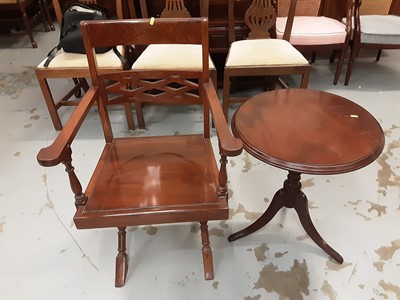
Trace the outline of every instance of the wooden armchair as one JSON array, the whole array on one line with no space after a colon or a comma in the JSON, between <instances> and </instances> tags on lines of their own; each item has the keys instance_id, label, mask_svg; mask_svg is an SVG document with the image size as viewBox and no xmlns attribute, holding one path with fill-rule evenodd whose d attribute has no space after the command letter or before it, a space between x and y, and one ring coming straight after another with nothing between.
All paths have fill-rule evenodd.
<instances>
[{"instance_id":1,"label":"wooden armchair","mask_svg":"<svg viewBox=\"0 0 400 300\"><path fill-rule=\"evenodd\" d=\"M383 15L361 15L360 10L362 6L362 0L355 0L354 19L354 27L353 38L351 42L351 52L345 79L345 85L348 85L355 60L359 53L360 49L375 49L379 51L376 57L376 61L380 60L382 49L400 49L400 16L391 14L389 9L389 14Z\"/></svg>"},{"instance_id":2,"label":"wooden armchair","mask_svg":"<svg viewBox=\"0 0 400 300\"><path fill-rule=\"evenodd\" d=\"M214 86L209 80L208 57L208 22L206 18L192 18L190 19L158 19L152 26L147 19L83 22L82 27L93 84L53 144L38 153L37 160L43 166L53 166L64 163L75 198L76 211L74 221L78 229L113 227L118 228L118 254L116 260L116 287L123 286L126 278L128 263L125 241L127 226L197 221L201 224L202 251L205 279L214 279L212 254L209 242L207 224L208 220L220 220L228 218L226 157L240 155L242 148L241 141L233 137L225 120ZM204 107L204 132L199 134L119 138L113 136L112 125L108 116L109 103L130 103L139 99L150 103L176 101L180 99L183 104L194 99ZM190 44L201 45L202 53L202 68L198 70L116 70L112 72L103 72L97 66L94 47L132 44L137 45L162 44ZM72 143L90 107L97 101L105 138L105 147L85 192L84 192L71 164ZM213 152L210 139L210 107L219 141L220 165L219 171ZM153 89L157 89L161 93L153 94ZM186 88L179 88L189 83Z\"/></svg>"},{"instance_id":3,"label":"wooden armchair","mask_svg":"<svg viewBox=\"0 0 400 300\"><path fill-rule=\"evenodd\" d=\"M36 67L35 72L40 87L55 130L61 130L63 126L58 111L61 107L78 106L82 92L86 92L90 88L86 78L90 77L89 67L85 54L69 53L60 50L46 68L45 64L47 57ZM99 61L99 66L106 70L113 70L123 68L121 61L112 50L98 55ZM73 79L73 87L58 99L54 98L52 89L50 88L49 79L72 79ZM61 27L63 13L66 7L62 6L63 2L59 0L52 0L59 26ZM130 105L126 104L124 107L128 128L131 130L135 129L134 122ZM123 15L122 8L122 0L115 0L115 12L118 19L122 19ZM78 2L97 4L97 0L82 0ZM53 46L57 45L58 41L56 39ZM118 49L122 52L122 48ZM74 95L77 99L73 99Z\"/></svg>"},{"instance_id":4,"label":"wooden armchair","mask_svg":"<svg viewBox=\"0 0 400 300\"><path fill-rule=\"evenodd\" d=\"M301 52L312 52L312 57L311 62L315 62L316 52L329 52L334 53L331 57L331 62L334 62L335 53L339 51L340 55L335 72L333 84L337 84L344 61L349 43L351 31L351 14L354 4L354 0L346 0L346 16L344 24L336 19L326 17L321 15L323 0L298 0L289 42ZM287 19L287 11L291 0L277 0L278 10L278 16L276 26L277 37L282 39L284 32Z\"/></svg>"},{"instance_id":5,"label":"wooden armchair","mask_svg":"<svg viewBox=\"0 0 400 300\"><path fill-rule=\"evenodd\" d=\"M277 16L277 12L273 0L253 0L246 12L244 18L246 24L250 30L247 40L234 41L236 37L235 15L234 9L236 0L228 0L228 15L230 47L224 69L223 96L223 111L228 121L228 109L230 103L243 102L248 98L230 97L231 79L240 76L268 76L272 79L267 89L275 89L276 78L282 75L301 75L301 80L300 87L307 89L310 71L310 65L303 55L288 42L291 32L296 5L296 0L291 0L289 9L288 18L283 39L276 39L274 33ZM280 83L283 87L287 87L284 82L280 81Z\"/></svg>"}]
</instances>

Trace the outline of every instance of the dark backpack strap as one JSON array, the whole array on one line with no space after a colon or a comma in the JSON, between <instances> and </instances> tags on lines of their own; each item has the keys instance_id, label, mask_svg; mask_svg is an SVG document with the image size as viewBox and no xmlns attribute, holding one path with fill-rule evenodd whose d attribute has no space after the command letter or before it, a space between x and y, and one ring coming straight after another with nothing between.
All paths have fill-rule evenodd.
<instances>
[{"instance_id":1,"label":"dark backpack strap","mask_svg":"<svg viewBox=\"0 0 400 300\"><path fill-rule=\"evenodd\" d=\"M53 60L57 53L61 48L60 44L59 44L53 48L48 54L47 56L47 60L45 61L44 66L45 67L47 68L52 60Z\"/></svg>"},{"instance_id":2,"label":"dark backpack strap","mask_svg":"<svg viewBox=\"0 0 400 300\"><path fill-rule=\"evenodd\" d=\"M120 60L125 67L127 65L127 61L125 57L119 52L116 46L115 46L112 48L114 52Z\"/></svg>"}]
</instances>

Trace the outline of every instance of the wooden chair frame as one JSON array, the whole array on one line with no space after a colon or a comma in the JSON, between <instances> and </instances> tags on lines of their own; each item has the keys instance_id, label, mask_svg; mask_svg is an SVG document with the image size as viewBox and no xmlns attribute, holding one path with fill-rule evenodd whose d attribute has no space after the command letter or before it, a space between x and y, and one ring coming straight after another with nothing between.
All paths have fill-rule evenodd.
<instances>
[{"instance_id":1,"label":"wooden chair frame","mask_svg":"<svg viewBox=\"0 0 400 300\"><path fill-rule=\"evenodd\" d=\"M242 152L242 142L232 136L224 117L215 89L209 78L208 61L208 20L204 18L184 19L159 19L151 26L148 19L133 20L87 21L83 22L81 27L83 32L93 85L85 95L61 132L53 143L39 152L37 158L40 165L48 167L63 163L66 167L72 190L75 196L76 213L73 221L78 229L93 228L114 227L118 228L118 254L116 260L116 270L115 285L119 287L124 285L128 267L128 257L126 251L126 226L197 221L201 224L202 251L205 279L209 280L214 278L212 255L208 236L207 221L228 219L227 190L227 156L236 156ZM137 98L147 102L176 101L175 96L184 102L196 98L198 104L202 104L204 111L204 130L202 134L175 136L118 138L113 136L112 125L108 116L108 109L110 102L121 104L135 102ZM107 73L97 68L96 56L94 52L94 47L118 45L147 45L156 43L167 44L202 44L202 70L197 71L135 70L123 70ZM102 155L85 192L84 193L72 165L72 143L91 106L97 102L106 143ZM220 165L219 172L212 148L210 138L210 108L219 141ZM180 89L169 85L184 82L191 78L200 79L189 88ZM160 182L154 188L144 189L145 180ZM146 172L150 166L163 171L152 177ZM150 92L155 88L163 92L155 95ZM194 89L198 89L198 93L190 93ZM105 84L111 80L113 85ZM153 200L148 203L148 196Z\"/></svg>"},{"instance_id":2,"label":"wooden chair frame","mask_svg":"<svg viewBox=\"0 0 400 300\"><path fill-rule=\"evenodd\" d=\"M272 84L270 84L270 88L276 88L274 83L278 75L291 75L300 74L302 77L300 87L307 88L310 74L310 65L269 65L241 67L229 67L225 65L224 71L223 94L223 112L228 121L228 109L230 103L240 103L245 101L249 98L238 97L234 98L230 97L231 77L244 76L270 76ZM271 29L274 30L274 26L276 19L276 8L273 4L273 0L253 0L245 15L245 21L250 30L248 39L266 39L271 38ZM234 0L228 0L228 7L229 39L231 45L235 41L234 6ZM296 0L292 0L290 6L285 32L283 39L288 41L290 36L296 5ZM286 84L280 80L279 82L283 87L287 88ZM263 20L259 22L254 20Z\"/></svg>"},{"instance_id":3,"label":"wooden chair frame","mask_svg":"<svg viewBox=\"0 0 400 300\"><path fill-rule=\"evenodd\" d=\"M190 18L193 17L185 5L184 0L165 0L165 5L159 16L161 18ZM208 17L209 0L199 0L199 5L200 17ZM142 18L149 18L148 9L146 0L139 0ZM210 68L210 75L213 82L216 87L217 85L217 72L216 68ZM143 114L138 115L138 121L140 129L145 127L145 122ZM143 49L141 49L141 52L146 51ZM141 105L146 104L145 102ZM173 102L169 104L174 104Z\"/></svg>"},{"instance_id":4,"label":"wooden chair frame","mask_svg":"<svg viewBox=\"0 0 400 300\"><path fill-rule=\"evenodd\" d=\"M36 22L37 18L40 16L46 32L54 29L53 25L48 23L46 19L47 13L45 7L43 4L43 0L16 0L15 3L0 3L0 11L12 10L20 12L20 18L1 18L1 23L14 23L18 21L22 20L24 25L25 30L29 37L31 44L34 49L38 47L33 35L32 25ZM36 4L37 5L38 11L34 15L30 16L28 14L28 8Z\"/></svg>"},{"instance_id":5,"label":"wooden chair frame","mask_svg":"<svg viewBox=\"0 0 400 300\"><path fill-rule=\"evenodd\" d=\"M67 67L63 68L52 68L51 65L47 68L39 67L35 69L35 72L47 107L53 124L56 130L61 130L63 127L58 111L62 107L77 106L80 100L70 100L74 95L78 98L81 97L82 90L84 93L88 91L89 85L86 79L90 77L90 72L88 67L82 68L71 68ZM54 99L48 80L49 78L60 79L73 79L74 86L60 99ZM60 4L60 0L52 0L54 9L56 13L56 17L60 27L62 21L63 9ZM124 105L125 114L127 119L128 127L132 131L135 127L130 105ZM123 14L122 11L122 0L115 0L117 18L121 19ZM97 3L97 0L81 0L82 3ZM56 46L57 41L55 41Z\"/></svg>"},{"instance_id":6,"label":"wooden chair frame","mask_svg":"<svg viewBox=\"0 0 400 300\"><path fill-rule=\"evenodd\" d=\"M336 52L340 53L339 59L336 67L333 84L336 85L338 81L346 55L351 35L352 19L352 13L354 5L355 0L346 0L346 35L345 39L343 43L327 44L316 44L304 45L292 44L295 48L302 52L311 52L312 54L311 62L314 63L316 58L316 52L331 52L330 62L333 63L336 56ZM319 3L319 7L315 16L316 17L321 16L322 8L324 1L320 0ZM281 0L277 0L278 6Z\"/></svg>"},{"instance_id":7,"label":"wooden chair frame","mask_svg":"<svg viewBox=\"0 0 400 300\"><path fill-rule=\"evenodd\" d=\"M362 2L361 0L354 0L355 2L353 13L354 13L354 18L353 35L352 33L353 38L350 43L351 47L351 51L346 74L345 81L345 85L348 85L351 76L352 70L355 60L359 53L360 49L364 48L365 49L374 49L378 50L378 52L375 61L379 61L382 53L382 49L400 49L400 44L385 44L367 43L361 42L361 27L362 25L360 19L360 9ZM395 8L395 6L392 2L389 12L390 15L391 10Z\"/></svg>"}]
</instances>

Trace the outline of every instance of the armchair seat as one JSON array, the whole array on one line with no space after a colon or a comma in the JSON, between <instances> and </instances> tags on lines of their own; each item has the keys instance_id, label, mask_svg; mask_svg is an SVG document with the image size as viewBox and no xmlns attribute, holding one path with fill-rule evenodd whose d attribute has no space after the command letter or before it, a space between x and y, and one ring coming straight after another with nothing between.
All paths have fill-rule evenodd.
<instances>
[{"instance_id":1,"label":"armchair seat","mask_svg":"<svg viewBox=\"0 0 400 300\"><path fill-rule=\"evenodd\" d=\"M361 30L361 34L360 38L362 43L385 44L389 44L400 45L400 16L392 15L360 15Z\"/></svg>"},{"instance_id":2,"label":"armchair seat","mask_svg":"<svg viewBox=\"0 0 400 300\"><path fill-rule=\"evenodd\" d=\"M119 227L179 222L217 220L228 219L228 207L226 199L221 200L218 196L218 170L210 141L201 135L166 136L162 137L124 138L114 139L112 143L106 144L93 176L86 191L87 199L86 204L78 209L74 218L75 223L78 229L106 227Z\"/></svg>"},{"instance_id":3,"label":"armchair seat","mask_svg":"<svg viewBox=\"0 0 400 300\"><path fill-rule=\"evenodd\" d=\"M321 16L296 16L294 19L291 35L289 41L294 45L316 45L341 44L345 42L347 33L345 24L342 23L334 19ZM278 17L276 24L276 32L278 38L282 39L287 21L287 17Z\"/></svg>"},{"instance_id":4,"label":"armchair seat","mask_svg":"<svg viewBox=\"0 0 400 300\"><path fill-rule=\"evenodd\" d=\"M271 39L256 39L242 40L234 42L231 45L228 57L225 66L227 67L260 66L262 65L270 67L276 65L286 65L284 66L293 65L302 65L306 66L310 64L298 50L296 50L287 40ZM268 52L264 50L268 48Z\"/></svg>"}]
</instances>

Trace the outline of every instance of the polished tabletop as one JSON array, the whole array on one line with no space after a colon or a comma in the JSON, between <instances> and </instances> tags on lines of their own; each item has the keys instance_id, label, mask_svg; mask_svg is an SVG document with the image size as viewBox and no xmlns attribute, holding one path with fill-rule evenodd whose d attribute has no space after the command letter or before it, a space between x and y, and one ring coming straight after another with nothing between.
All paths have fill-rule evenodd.
<instances>
[{"instance_id":1,"label":"polished tabletop","mask_svg":"<svg viewBox=\"0 0 400 300\"><path fill-rule=\"evenodd\" d=\"M286 89L267 92L252 97L237 110L232 119L232 129L235 135L242 140L246 151L262 161L279 168L294 172L310 174L335 174L349 172L363 167L374 161L380 154L384 146L384 134L381 127L377 121L369 112L359 105L345 98L327 92L305 89Z\"/></svg>"}]
</instances>

